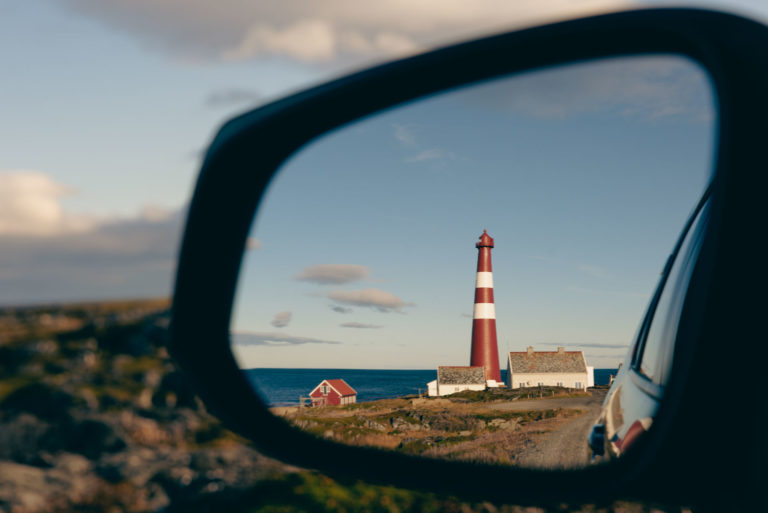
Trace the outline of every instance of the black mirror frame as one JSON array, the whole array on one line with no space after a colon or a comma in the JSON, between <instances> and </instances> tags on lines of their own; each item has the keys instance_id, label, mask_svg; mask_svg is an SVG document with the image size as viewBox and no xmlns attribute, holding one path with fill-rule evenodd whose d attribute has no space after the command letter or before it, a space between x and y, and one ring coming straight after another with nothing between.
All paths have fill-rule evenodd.
<instances>
[{"instance_id":1,"label":"black mirror frame","mask_svg":"<svg viewBox=\"0 0 768 513\"><path fill-rule=\"evenodd\" d=\"M766 180L766 141L768 134L768 28L733 15L693 9L653 9L604 15L503 34L445 48L360 72L285 98L232 119L221 128L207 152L190 207L178 265L173 305L171 352L196 385L207 406L233 430L251 439L263 453L302 467L318 469L332 476L350 477L475 499L553 504L632 498L683 503L717 501L727 469L736 467L744 500L763 485L765 450L732 451L732 442L716 438L729 424L705 409L709 401L728 400L732 408L748 407L747 401L718 391L716 386L701 394L713 365L739 365L749 384L756 385L767 355L760 321L766 301L750 302L750 290L768 290L757 228L766 227L766 208L760 208ZM709 73L716 91L719 113L710 223L701 265L697 264L687 297L678 335L689 340L677 346L672 376L653 428L622 460L581 470L541 471L414 458L392 452L344 446L308 435L269 413L237 367L229 346L230 316L246 239L260 198L279 166L301 147L322 134L373 113L424 96L490 78L579 61L641 54L673 54L691 58ZM742 428L738 439L762 442L761 425L766 413L761 412ZM750 359L720 349L723 341L735 339L752 342Z\"/></svg>"}]
</instances>

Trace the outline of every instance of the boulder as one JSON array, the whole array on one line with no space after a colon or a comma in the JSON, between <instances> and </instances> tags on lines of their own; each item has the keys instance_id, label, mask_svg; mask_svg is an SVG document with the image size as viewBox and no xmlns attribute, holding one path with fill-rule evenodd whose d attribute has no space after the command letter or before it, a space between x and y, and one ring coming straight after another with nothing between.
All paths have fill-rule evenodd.
<instances>
[{"instance_id":1,"label":"boulder","mask_svg":"<svg viewBox=\"0 0 768 513\"><path fill-rule=\"evenodd\" d=\"M85 401L57 387L41 382L36 382L19 388L8 395L2 403L1 407L3 411L14 413L29 413L45 420L56 422L69 418L68 410L75 406L82 406Z\"/></svg>"}]
</instances>

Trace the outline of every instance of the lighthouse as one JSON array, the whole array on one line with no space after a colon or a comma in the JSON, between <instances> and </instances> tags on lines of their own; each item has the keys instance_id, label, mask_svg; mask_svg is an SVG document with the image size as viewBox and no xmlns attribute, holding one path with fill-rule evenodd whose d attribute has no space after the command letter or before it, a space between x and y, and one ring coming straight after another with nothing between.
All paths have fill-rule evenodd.
<instances>
[{"instance_id":1,"label":"lighthouse","mask_svg":"<svg viewBox=\"0 0 768 513\"><path fill-rule=\"evenodd\" d=\"M485 368L485 377L487 381L492 380L501 382L498 353L491 258L491 250L494 246L494 239L484 230L477 243L478 255L471 348L470 366L481 366Z\"/></svg>"}]
</instances>

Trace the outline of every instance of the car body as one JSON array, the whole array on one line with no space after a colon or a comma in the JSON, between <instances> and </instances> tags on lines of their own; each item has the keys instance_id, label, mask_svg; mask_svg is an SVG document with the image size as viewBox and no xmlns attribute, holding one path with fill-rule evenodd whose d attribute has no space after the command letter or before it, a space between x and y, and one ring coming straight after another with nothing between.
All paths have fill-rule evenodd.
<instances>
[{"instance_id":1,"label":"car body","mask_svg":"<svg viewBox=\"0 0 768 513\"><path fill-rule=\"evenodd\" d=\"M707 192L692 213L662 272L658 285L627 354L605 398L601 412L589 436L588 445L592 449L593 461L597 456L618 457L625 453L651 426L664 394L664 390L672 363L677 325L682 310L690 279L701 248L709 216L709 192Z\"/></svg>"}]
</instances>

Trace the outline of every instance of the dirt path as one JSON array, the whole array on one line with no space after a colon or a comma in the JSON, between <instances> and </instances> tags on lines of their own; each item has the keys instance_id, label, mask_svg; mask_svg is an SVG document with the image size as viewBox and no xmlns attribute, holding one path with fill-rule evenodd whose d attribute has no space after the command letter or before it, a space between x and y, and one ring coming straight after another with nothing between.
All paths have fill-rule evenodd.
<instances>
[{"instance_id":1,"label":"dirt path","mask_svg":"<svg viewBox=\"0 0 768 513\"><path fill-rule=\"evenodd\" d=\"M495 406L499 409L512 410L524 410L558 408L571 408L583 410L584 413L539 438L535 438L526 444L524 452L518 456L516 464L522 467L551 468L571 468L585 466L588 462L587 438L590 430L599 413L605 394L603 390L594 391L591 397L567 399L557 399L503 403Z\"/></svg>"},{"instance_id":2,"label":"dirt path","mask_svg":"<svg viewBox=\"0 0 768 513\"><path fill-rule=\"evenodd\" d=\"M599 410L605 395L605 391L601 390L592 391L592 396L586 397L562 398L547 398L531 400L511 401L493 404L487 406L492 409L515 411L520 411L543 410L560 408L579 409L585 409L592 408L596 405Z\"/></svg>"}]
</instances>

